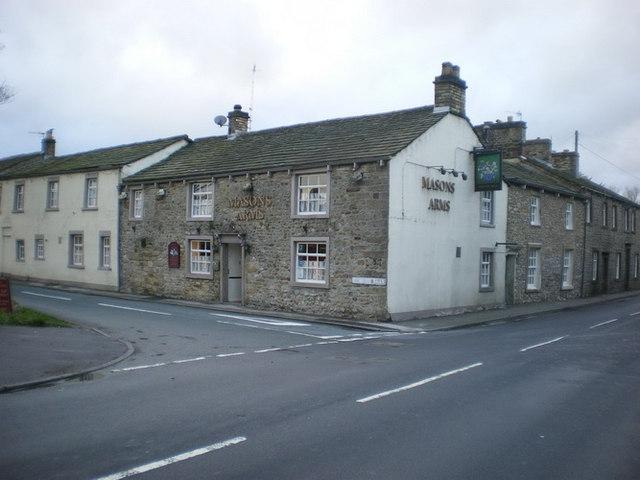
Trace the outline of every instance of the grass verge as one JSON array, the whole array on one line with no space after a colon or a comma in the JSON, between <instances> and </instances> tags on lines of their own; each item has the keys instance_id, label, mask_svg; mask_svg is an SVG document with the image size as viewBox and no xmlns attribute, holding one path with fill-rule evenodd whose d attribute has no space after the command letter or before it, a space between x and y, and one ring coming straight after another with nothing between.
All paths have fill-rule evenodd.
<instances>
[{"instance_id":1,"label":"grass verge","mask_svg":"<svg viewBox=\"0 0 640 480\"><path fill-rule=\"evenodd\" d=\"M58 319L52 316L24 307L16 307L12 313L8 313L0 312L0 325L13 325L22 326L45 327L71 327L71 324L63 320Z\"/></svg>"}]
</instances>

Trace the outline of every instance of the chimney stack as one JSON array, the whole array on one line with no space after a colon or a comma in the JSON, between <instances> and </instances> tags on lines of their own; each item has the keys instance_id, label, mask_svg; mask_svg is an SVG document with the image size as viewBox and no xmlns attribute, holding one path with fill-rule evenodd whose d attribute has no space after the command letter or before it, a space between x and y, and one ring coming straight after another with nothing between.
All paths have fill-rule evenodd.
<instances>
[{"instance_id":1,"label":"chimney stack","mask_svg":"<svg viewBox=\"0 0 640 480\"><path fill-rule=\"evenodd\" d=\"M565 150L562 152L551 152L551 162L554 167L558 170L568 173L573 176L578 176L579 172L579 156L578 152L574 151Z\"/></svg>"},{"instance_id":2,"label":"chimney stack","mask_svg":"<svg viewBox=\"0 0 640 480\"><path fill-rule=\"evenodd\" d=\"M42 141L42 152L44 160L52 158L55 156L55 144L56 142L53 136L53 129L48 129L45 134Z\"/></svg>"},{"instance_id":3,"label":"chimney stack","mask_svg":"<svg viewBox=\"0 0 640 480\"><path fill-rule=\"evenodd\" d=\"M228 129L228 136L232 138L247 132L248 131L249 117L249 113L242 111L242 106L238 104L234 105L233 110L228 113L229 124Z\"/></svg>"},{"instance_id":4,"label":"chimney stack","mask_svg":"<svg viewBox=\"0 0 640 480\"><path fill-rule=\"evenodd\" d=\"M466 82L460 78L460 67L449 62L444 62L442 65L442 72L440 76L436 77L434 81L435 89L435 98L434 107L449 107L451 112L466 116L465 105L465 90L467 89Z\"/></svg>"}]
</instances>

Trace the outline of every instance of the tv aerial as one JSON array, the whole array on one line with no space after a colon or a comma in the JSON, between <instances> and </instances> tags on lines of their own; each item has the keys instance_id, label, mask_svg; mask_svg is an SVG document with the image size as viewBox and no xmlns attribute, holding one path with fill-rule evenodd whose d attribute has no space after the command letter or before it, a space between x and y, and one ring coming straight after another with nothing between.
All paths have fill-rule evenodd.
<instances>
[{"instance_id":1,"label":"tv aerial","mask_svg":"<svg viewBox=\"0 0 640 480\"><path fill-rule=\"evenodd\" d=\"M220 127L224 126L225 125L227 121L227 117L223 115L219 115L214 118L214 123Z\"/></svg>"}]
</instances>

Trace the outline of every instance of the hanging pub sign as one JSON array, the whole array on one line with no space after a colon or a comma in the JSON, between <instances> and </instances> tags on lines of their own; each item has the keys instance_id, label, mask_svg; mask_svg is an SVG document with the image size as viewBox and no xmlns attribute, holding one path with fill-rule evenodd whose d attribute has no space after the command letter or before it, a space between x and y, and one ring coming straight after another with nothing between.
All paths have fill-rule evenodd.
<instances>
[{"instance_id":1,"label":"hanging pub sign","mask_svg":"<svg viewBox=\"0 0 640 480\"><path fill-rule=\"evenodd\" d=\"M502 189L502 163L501 152L497 151L480 150L474 152L474 177L475 191L490 191Z\"/></svg>"},{"instance_id":2,"label":"hanging pub sign","mask_svg":"<svg viewBox=\"0 0 640 480\"><path fill-rule=\"evenodd\" d=\"M171 242L168 247L168 268L180 268L180 244L176 242Z\"/></svg>"}]
</instances>

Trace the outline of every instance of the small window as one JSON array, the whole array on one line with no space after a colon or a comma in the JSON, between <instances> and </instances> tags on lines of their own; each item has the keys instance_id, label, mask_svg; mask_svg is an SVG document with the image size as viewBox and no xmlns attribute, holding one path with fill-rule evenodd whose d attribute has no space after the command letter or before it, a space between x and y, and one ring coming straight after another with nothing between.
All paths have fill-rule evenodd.
<instances>
[{"instance_id":1,"label":"small window","mask_svg":"<svg viewBox=\"0 0 640 480\"><path fill-rule=\"evenodd\" d=\"M612 205L611 225L612 230L613 229L617 229L618 209L617 205Z\"/></svg>"},{"instance_id":2,"label":"small window","mask_svg":"<svg viewBox=\"0 0 640 480\"><path fill-rule=\"evenodd\" d=\"M85 208L90 209L97 209L98 205L97 200L98 180L97 177L88 177L85 181Z\"/></svg>"},{"instance_id":3,"label":"small window","mask_svg":"<svg viewBox=\"0 0 640 480\"><path fill-rule=\"evenodd\" d=\"M99 246L100 250L99 255L99 269L109 270L111 267L111 239L110 235L106 234L101 234L100 237Z\"/></svg>"},{"instance_id":4,"label":"small window","mask_svg":"<svg viewBox=\"0 0 640 480\"><path fill-rule=\"evenodd\" d=\"M480 290L486 290L493 288L493 252L483 251L481 253L480 276Z\"/></svg>"},{"instance_id":5,"label":"small window","mask_svg":"<svg viewBox=\"0 0 640 480\"><path fill-rule=\"evenodd\" d=\"M296 283L321 285L326 285L328 280L327 242L309 241L298 241L294 243L295 253L295 270L294 274Z\"/></svg>"},{"instance_id":6,"label":"small window","mask_svg":"<svg viewBox=\"0 0 640 480\"><path fill-rule=\"evenodd\" d=\"M586 204L586 210L585 214L586 218L585 220L587 224L591 224L592 222L592 205L590 200L587 200L585 206Z\"/></svg>"},{"instance_id":7,"label":"small window","mask_svg":"<svg viewBox=\"0 0 640 480\"><path fill-rule=\"evenodd\" d=\"M622 259L622 254L617 252L616 257L616 262L615 279L620 281L621 277Z\"/></svg>"},{"instance_id":8,"label":"small window","mask_svg":"<svg viewBox=\"0 0 640 480\"><path fill-rule=\"evenodd\" d=\"M598 277L598 261L599 257L598 252L594 251L592 254L592 281L597 281Z\"/></svg>"},{"instance_id":9,"label":"small window","mask_svg":"<svg viewBox=\"0 0 640 480\"><path fill-rule=\"evenodd\" d=\"M540 225L540 198L536 196L530 198L529 213L529 220L531 225Z\"/></svg>"},{"instance_id":10,"label":"small window","mask_svg":"<svg viewBox=\"0 0 640 480\"><path fill-rule=\"evenodd\" d=\"M482 191L481 194L481 225L493 225L494 221L494 191Z\"/></svg>"},{"instance_id":11,"label":"small window","mask_svg":"<svg viewBox=\"0 0 640 480\"><path fill-rule=\"evenodd\" d=\"M624 228L625 232L629 232L630 230L630 210L629 208L625 208L624 211Z\"/></svg>"},{"instance_id":12,"label":"small window","mask_svg":"<svg viewBox=\"0 0 640 480\"><path fill-rule=\"evenodd\" d=\"M25 185L26 184L22 183L15 184L14 197L14 212L23 212L24 210L25 189Z\"/></svg>"},{"instance_id":13,"label":"small window","mask_svg":"<svg viewBox=\"0 0 640 480\"><path fill-rule=\"evenodd\" d=\"M44 260L45 258L45 244L44 237L40 236L35 237L34 250L34 258L37 260Z\"/></svg>"},{"instance_id":14,"label":"small window","mask_svg":"<svg viewBox=\"0 0 640 480\"><path fill-rule=\"evenodd\" d=\"M140 219L143 217L144 207L144 193L143 189L132 189L131 210L131 218L136 219Z\"/></svg>"},{"instance_id":15,"label":"small window","mask_svg":"<svg viewBox=\"0 0 640 480\"><path fill-rule=\"evenodd\" d=\"M213 182L196 182L191 184L190 185L190 218L211 218L213 211Z\"/></svg>"},{"instance_id":16,"label":"small window","mask_svg":"<svg viewBox=\"0 0 640 480\"><path fill-rule=\"evenodd\" d=\"M607 227L608 223L608 204L605 202L604 201L602 208L602 225L603 227Z\"/></svg>"},{"instance_id":17,"label":"small window","mask_svg":"<svg viewBox=\"0 0 640 480\"><path fill-rule=\"evenodd\" d=\"M200 275L209 276L212 272L212 244L211 240L201 239L192 239L188 241L189 249L189 255L190 259L189 266L189 273L195 275Z\"/></svg>"},{"instance_id":18,"label":"small window","mask_svg":"<svg viewBox=\"0 0 640 480\"><path fill-rule=\"evenodd\" d=\"M294 198L295 206L294 211L295 215L309 216L318 215L326 215L328 212L329 173L319 173L299 174L294 177L295 185Z\"/></svg>"},{"instance_id":19,"label":"small window","mask_svg":"<svg viewBox=\"0 0 640 480\"><path fill-rule=\"evenodd\" d=\"M562 288L573 288L573 250L565 250L563 255L562 278Z\"/></svg>"},{"instance_id":20,"label":"small window","mask_svg":"<svg viewBox=\"0 0 640 480\"><path fill-rule=\"evenodd\" d=\"M84 243L83 234L76 233L70 235L70 251L69 266L74 267L84 267Z\"/></svg>"},{"instance_id":21,"label":"small window","mask_svg":"<svg viewBox=\"0 0 640 480\"><path fill-rule=\"evenodd\" d=\"M632 209L630 215L630 221L631 231L634 232L635 232L636 226L636 210L634 209Z\"/></svg>"},{"instance_id":22,"label":"small window","mask_svg":"<svg viewBox=\"0 0 640 480\"><path fill-rule=\"evenodd\" d=\"M49 180L47 186L47 200L46 209L59 209L59 180L55 179L56 180Z\"/></svg>"},{"instance_id":23,"label":"small window","mask_svg":"<svg viewBox=\"0 0 640 480\"><path fill-rule=\"evenodd\" d=\"M24 262L25 260L25 241L22 239L18 239L15 244L16 246L16 257L15 257L17 262Z\"/></svg>"},{"instance_id":24,"label":"small window","mask_svg":"<svg viewBox=\"0 0 640 480\"><path fill-rule=\"evenodd\" d=\"M540 248L529 248L528 258L527 281L527 290L539 290L541 285L540 272Z\"/></svg>"},{"instance_id":25,"label":"small window","mask_svg":"<svg viewBox=\"0 0 640 480\"><path fill-rule=\"evenodd\" d=\"M565 213L564 217L565 221L565 229L568 230L572 230L573 228L573 203L567 203L565 206Z\"/></svg>"}]
</instances>

